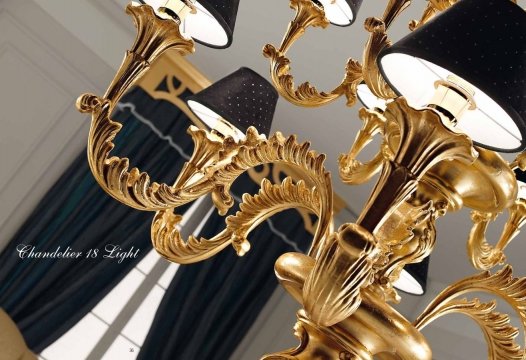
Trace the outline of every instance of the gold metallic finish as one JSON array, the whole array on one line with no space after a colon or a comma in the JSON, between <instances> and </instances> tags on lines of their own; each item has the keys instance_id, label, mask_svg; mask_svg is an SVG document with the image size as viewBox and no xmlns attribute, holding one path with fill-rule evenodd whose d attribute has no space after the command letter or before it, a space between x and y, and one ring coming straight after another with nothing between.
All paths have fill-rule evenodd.
<instances>
[{"instance_id":1,"label":"gold metallic finish","mask_svg":"<svg viewBox=\"0 0 526 360\"><path fill-rule=\"evenodd\" d=\"M293 136L285 139L279 132L267 140L258 135L254 128L249 128L246 138L241 143L236 143L230 138L220 141L209 138L206 131L191 127L190 132L195 142L193 157L186 163L175 185L181 187L181 192L189 201L212 192L212 199L221 214L225 214L234 202L228 190L237 177L250 168L267 163L286 163L296 167L304 177L316 187L316 199L310 198L310 206L298 206L312 211L312 206L319 204L314 213L320 215L310 252L317 252L324 238L332 228L332 187L330 177L323 167L324 156L318 155L309 149L309 143L298 144ZM172 210L167 209L162 213L158 213L152 231L154 245L162 255L175 261L191 262L202 260L201 255L195 252L203 250L195 241L189 241L190 246L185 246L178 236L177 230L174 226L174 215L165 215ZM248 234L255 225L276 213L278 209L272 207L263 214L255 216L254 223L244 230L237 228L235 233L239 241L231 240L235 246L240 241L242 233ZM272 194L263 193L258 197L260 205L267 204L278 197L268 197ZM276 203L280 211L297 207L295 201L288 204ZM290 192L292 188L288 182L282 185L286 187L282 196L292 196ZM220 242L223 246L228 239L221 237L221 240L206 242L203 246ZM303 182L301 188L304 194L305 186Z\"/></svg>"},{"instance_id":2,"label":"gold metallic finish","mask_svg":"<svg viewBox=\"0 0 526 360\"><path fill-rule=\"evenodd\" d=\"M186 16L197 13L197 10L193 3L196 1L186 0L167 0L164 6L163 6L158 9L160 13L166 14L168 16L179 22L185 19Z\"/></svg>"},{"instance_id":3,"label":"gold metallic finish","mask_svg":"<svg viewBox=\"0 0 526 360\"><path fill-rule=\"evenodd\" d=\"M437 319L449 313L460 313L468 316L477 322L483 332L488 344L489 359L522 359L526 356L526 352L519 347L514 340L519 332L510 325L509 316L495 312L495 303L482 304L476 299L472 301L456 299L466 293L482 291L499 297L510 305L520 318L522 327L526 330L526 278L514 278L511 266L507 265L493 275L487 271L471 277L466 278L450 286L440 293L416 320L414 324L420 330Z\"/></svg>"},{"instance_id":4,"label":"gold metallic finish","mask_svg":"<svg viewBox=\"0 0 526 360\"><path fill-rule=\"evenodd\" d=\"M521 228L526 222L526 200L520 198L508 209L509 213L509 218L505 225L500 238L494 247L487 242L486 235L486 231L490 222L496 219L497 214L493 213L484 213L473 211L471 217L474 224L469 236L467 250L468 248L468 255L473 266L480 270L488 270L500 264L504 264L506 260L504 251L507 246L519 233Z\"/></svg>"},{"instance_id":5,"label":"gold metallic finish","mask_svg":"<svg viewBox=\"0 0 526 360\"><path fill-rule=\"evenodd\" d=\"M376 292L378 296L388 302L399 303L401 299L393 285L399 278L402 270L406 265L420 262L430 255L434 248L436 241L436 235L435 222L438 217L445 214L444 208L440 208L440 201L434 200L429 195L429 189L421 185L417 188L415 196L402 204L374 234L377 239L388 247L386 265L375 273L375 280L370 289ZM425 203L421 204L419 197L424 198Z\"/></svg>"},{"instance_id":6,"label":"gold metallic finish","mask_svg":"<svg viewBox=\"0 0 526 360\"><path fill-rule=\"evenodd\" d=\"M363 79L373 94L379 98L386 99L391 99L397 96L384 79L377 64L377 57L382 49L391 45L391 42L388 40L386 23L384 21L377 18L368 18L365 22L365 29L371 34L364 50L363 64ZM396 1L402 5L408 1L406 1Z\"/></svg>"},{"instance_id":7,"label":"gold metallic finish","mask_svg":"<svg viewBox=\"0 0 526 360\"><path fill-rule=\"evenodd\" d=\"M359 116L363 123L362 127L358 133L352 146L348 153L339 157L339 173L342 181L350 185L357 185L362 184L368 181L381 170L386 158L390 158L389 154L384 153L390 151L384 142L381 150L370 161L363 163L356 158L360 153L373 139L376 134L383 134L385 123L385 118L376 111L368 110L362 107L359 111Z\"/></svg>"},{"instance_id":8,"label":"gold metallic finish","mask_svg":"<svg viewBox=\"0 0 526 360\"><path fill-rule=\"evenodd\" d=\"M363 59L363 66L356 60L350 58L347 62L345 75L341 83L333 90L329 92L320 92L308 82L303 83L295 88L293 77L290 73L290 60L287 56L287 52L295 41L303 35L309 26L326 28L329 24L323 9L310 0L290 0L290 7L296 10L296 15L290 24L279 48L269 44L265 45L263 52L264 56L270 59L271 77L274 84L279 93L287 100L295 105L307 107L316 107L328 104L342 96L346 97L348 106L353 106L357 99L357 86L364 80L375 96L385 99L391 99L397 96L381 75L376 59L383 48L390 45L386 32L388 28L394 20L409 4L410 0L389 0L382 19L374 18L368 18L365 23L365 29L371 34L364 50Z\"/></svg>"},{"instance_id":9,"label":"gold metallic finish","mask_svg":"<svg viewBox=\"0 0 526 360\"><path fill-rule=\"evenodd\" d=\"M369 359L373 358L411 360L431 360L431 351L424 336L408 321L390 306L367 289L361 292L362 299L361 304L353 314L349 317L331 327L324 327L309 321L310 327L305 328L302 323L304 316L300 313L298 326L304 329L296 333L300 338L301 345L295 349L269 355L262 359L269 360L313 359L328 360L351 359ZM282 286L302 305L303 300L304 285L315 264L315 260L305 255L297 253L288 253L281 256L277 261L275 266L276 274ZM342 346L348 354L356 354L361 357L349 357L345 353L342 358L326 348L333 348L341 352Z\"/></svg>"},{"instance_id":10,"label":"gold metallic finish","mask_svg":"<svg viewBox=\"0 0 526 360\"><path fill-rule=\"evenodd\" d=\"M412 20L409 25L409 29L413 31L425 24L435 17L439 13L446 10L457 2L459 0L429 0L428 3L420 20Z\"/></svg>"},{"instance_id":11,"label":"gold metallic finish","mask_svg":"<svg viewBox=\"0 0 526 360\"><path fill-rule=\"evenodd\" d=\"M333 90L329 92L320 92L308 82L303 83L296 89L294 84L293 77L290 73L290 61L286 55L292 44L300 38L305 32L308 27L320 27L324 28L328 26L329 22L325 17L323 9L310 0L290 0L290 7L297 11L294 20L290 23L279 49L269 44L265 45L263 52L264 56L270 59L271 69L271 77L274 84L279 93L287 100L296 105L310 107L315 107L327 104L335 100L345 94L350 107L356 102L356 87L361 82L362 72L360 64L352 59L348 61L344 78L341 83Z\"/></svg>"},{"instance_id":12,"label":"gold metallic finish","mask_svg":"<svg viewBox=\"0 0 526 360\"><path fill-rule=\"evenodd\" d=\"M216 254L229 245L233 246L239 256L243 256L251 248L247 237L252 230L268 218L279 212L290 209L299 208L305 209L317 215L321 212L321 202L316 189L308 188L302 180L295 185L289 176L280 185L274 185L267 179L263 180L260 192L256 196L244 195L239 211L234 215L226 218L226 229L211 239L197 239L192 236L186 241L182 239L177 226L183 217L174 214L172 210L164 210L157 213L152 224L152 242L155 249L165 258L170 261L183 264L198 262L206 259Z\"/></svg>"},{"instance_id":13,"label":"gold metallic finish","mask_svg":"<svg viewBox=\"0 0 526 360\"><path fill-rule=\"evenodd\" d=\"M442 161L458 160L470 164L477 158L471 141L466 135L453 133L443 125L440 115L431 109L416 110L411 108L403 97L388 104L384 115L386 119L385 130L385 139L394 157L384 164L380 178L373 191L357 223L373 233L391 213L416 190L418 183L431 168Z\"/></svg>"},{"instance_id":14,"label":"gold metallic finish","mask_svg":"<svg viewBox=\"0 0 526 360\"><path fill-rule=\"evenodd\" d=\"M120 98L136 81L140 79L149 68L151 63L163 53L169 49L177 50L182 54L193 52L193 41L184 39L179 31L179 25L172 20L159 18L149 5L139 5L132 3L125 9L133 18L137 28L137 36L132 49L128 51L118 72L103 98L90 94L84 94L77 100L77 107L79 111L92 114L92 120L88 142L88 161L93 174L100 186L109 194L117 200L131 207L142 210L158 208L169 202L182 204L191 200L186 196L182 196L165 184L150 183L149 175L136 168L129 169L129 159L109 155L114 146L113 141L123 125L111 120L110 116L116 104Z\"/></svg>"},{"instance_id":15,"label":"gold metallic finish","mask_svg":"<svg viewBox=\"0 0 526 360\"><path fill-rule=\"evenodd\" d=\"M343 320L355 312L361 302L360 290L372 282L374 273L373 268L381 253L376 247L376 240L369 232L355 224L345 224L337 232L329 237L310 275L307 279L303 293L303 305L310 319L321 326L331 326Z\"/></svg>"},{"instance_id":16,"label":"gold metallic finish","mask_svg":"<svg viewBox=\"0 0 526 360\"><path fill-rule=\"evenodd\" d=\"M421 261L432 253L436 240L435 220L449 212L469 206L473 211L474 226L468 241L470 260L478 269L489 269L505 261L504 250L526 220L526 200L517 199L518 186L512 169L516 167L526 170L526 154L522 154L510 165L493 151L476 148L467 136L456 132L453 122L470 104L470 95L450 97L447 91L437 95L436 108L412 109L402 97L397 98L380 74L376 61L379 52L390 44L385 31L409 4L409 0L389 0L382 19L369 18L364 25L371 35L365 48L362 67L357 61L349 60L344 79L335 90L324 94L306 82L295 89L286 53L309 27L326 27L328 23L322 8L308 0L290 0L296 14L279 49L267 44L264 51L271 63L271 76L276 88L290 102L304 106L321 106L345 94L349 106L356 102L356 86L364 80L374 94L387 100L386 110L359 110L363 125L348 153L339 158L340 176L347 184L362 184L380 172L380 177L356 224L346 224L334 231L334 200L330 173L324 167L325 156L311 151L309 143L298 143L295 136L285 137L279 132L267 138L251 126L242 141L191 126L188 131L194 142L194 152L172 185L153 182L148 174L130 166L128 159L113 156L114 141L123 124L111 120L110 116L121 96L142 78L152 64L170 49L178 50L181 56L194 51L193 42L180 34L178 21L187 11L188 4L180 0L169 0L170 17L157 15L149 5L128 5L127 10L136 23L138 37L104 96L85 94L76 102L79 111L93 114L88 144L88 162L96 180L106 192L122 203L139 210L156 211L151 230L153 246L166 259L179 263L192 263L208 259L231 244L240 257L250 250L249 233L266 219L286 209L299 209L314 234L309 254L292 253L281 256L276 263L276 274L282 285L301 305L295 331L301 342L297 348L270 355L264 359L318 359L323 360L364 359L431 360L431 350L420 329L445 314L461 313L475 320L485 334L491 359L522 359L526 354L513 342L518 333L509 323L509 316L495 312L495 303L456 299L465 292L482 291L501 297L519 314L522 327L526 326L526 280L513 278L509 265L493 275L487 272L462 280L444 290L429 306L413 325L387 303L401 301L393 286L405 265ZM244 194L239 212L226 218L224 230L210 239L182 238L177 226L181 220L175 208L209 194L220 214L225 215L235 202L229 189L237 178L246 171L262 185L258 195ZM511 213L500 239L495 246L489 245L485 234L490 220L506 209ZM188 112L178 97L185 87L159 92L156 88L162 76L154 82L145 81L144 86L152 96L169 100ZM380 149L370 161L361 163L356 158L378 133L382 138ZM431 0L421 24L455 2L448 0ZM265 178L272 174L267 166L259 173L253 168L274 163L272 176L277 179L283 171L288 177L275 185ZM195 75L185 86L195 91L207 84ZM451 110L452 120L440 113L442 108ZM310 219L310 213L319 217L315 225Z\"/></svg>"}]
</instances>

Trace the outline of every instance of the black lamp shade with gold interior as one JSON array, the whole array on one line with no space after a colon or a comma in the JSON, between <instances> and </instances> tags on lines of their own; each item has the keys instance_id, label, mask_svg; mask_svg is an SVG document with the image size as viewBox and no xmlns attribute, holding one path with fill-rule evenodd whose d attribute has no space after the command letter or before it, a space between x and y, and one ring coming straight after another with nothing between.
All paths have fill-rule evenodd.
<instances>
[{"instance_id":1,"label":"black lamp shade with gold interior","mask_svg":"<svg viewBox=\"0 0 526 360\"><path fill-rule=\"evenodd\" d=\"M193 38L197 42L209 47L221 49L229 47L232 43L238 8L239 4L239 0L199 0L194 3L197 12L188 14L182 22L181 27L182 33ZM155 10L165 6L167 0L140 0L141 3L151 5Z\"/></svg>"},{"instance_id":2,"label":"black lamp shade with gold interior","mask_svg":"<svg viewBox=\"0 0 526 360\"><path fill-rule=\"evenodd\" d=\"M424 295L426 291L428 275L428 271L430 259L428 255L422 262L418 263L410 264L406 265L402 271L399 279L393 284L395 288L409 294L414 295Z\"/></svg>"},{"instance_id":3,"label":"black lamp shade with gold interior","mask_svg":"<svg viewBox=\"0 0 526 360\"><path fill-rule=\"evenodd\" d=\"M525 199L526 201L526 172L518 168L514 170L518 185L518 198Z\"/></svg>"},{"instance_id":4,"label":"black lamp shade with gold interior","mask_svg":"<svg viewBox=\"0 0 526 360\"><path fill-rule=\"evenodd\" d=\"M217 126L224 120L236 129L238 138L242 138L250 126L255 127L260 134L269 134L278 98L278 94L274 87L264 78L249 68L243 67L192 96L188 97L186 101L190 109L210 128L218 130Z\"/></svg>"},{"instance_id":5,"label":"black lamp shade with gold interior","mask_svg":"<svg viewBox=\"0 0 526 360\"><path fill-rule=\"evenodd\" d=\"M357 97L360 102L365 108L370 109L374 109L385 110L386 106L386 100L385 100L374 95L365 82L361 82L357 87Z\"/></svg>"},{"instance_id":6,"label":"black lamp shade with gold interior","mask_svg":"<svg viewBox=\"0 0 526 360\"><path fill-rule=\"evenodd\" d=\"M339 26L348 26L352 24L356 19L358 12L363 0L311 0L315 3L322 6L324 10L326 18L333 24Z\"/></svg>"},{"instance_id":7,"label":"black lamp shade with gold interior","mask_svg":"<svg viewBox=\"0 0 526 360\"><path fill-rule=\"evenodd\" d=\"M378 60L380 68L386 80L397 93L405 97L413 107L422 107L427 106L435 91L435 81L446 80L448 76L453 75L468 83L474 92L476 109L467 111L458 120L458 128L472 138L476 144L492 150L506 152L516 152L526 148L526 11L510 0L461 0L429 22L381 52Z\"/></svg>"}]
</instances>

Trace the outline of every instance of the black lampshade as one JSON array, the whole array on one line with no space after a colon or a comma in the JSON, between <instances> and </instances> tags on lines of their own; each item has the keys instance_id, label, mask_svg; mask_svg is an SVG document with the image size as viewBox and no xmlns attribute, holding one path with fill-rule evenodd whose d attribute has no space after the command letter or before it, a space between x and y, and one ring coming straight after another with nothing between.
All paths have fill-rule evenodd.
<instances>
[{"instance_id":1,"label":"black lampshade","mask_svg":"<svg viewBox=\"0 0 526 360\"><path fill-rule=\"evenodd\" d=\"M518 168L514 170L518 185L518 198L525 199L526 199L526 172Z\"/></svg>"},{"instance_id":2,"label":"black lampshade","mask_svg":"<svg viewBox=\"0 0 526 360\"><path fill-rule=\"evenodd\" d=\"M249 68L243 67L213 84L200 92L186 99L187 104L196 115L211 128L216 128L217 122L221 119L225 120L239 130L241 136L250 126L254 126L261 134L269 134L279 94L267 80Z\"/></svg>"},{"instance_id":3,"label":"black lampshade","mask_svg":"<svg viewBox=\"0 0 526 360\"><path fill-rule=\"evenodd\" d=\"M386 105L386 100L379 98L376 95L375 96L364 81L357 86L357 97L360 102L365 108L369 109L373 109L377 108L385 111Z\"/></svg>"},{"instance_id":4,"label":"black lampshade","mask_svg":"<svg viewBox=\"0 0 526 360\"><path fill-rule=\"evenodd\" d=\"M196 14L188 14L181 25L183 34L192 37L195 41L207 46L214 48L226 48L230 46L232 42L237 13L239 4L239 0L199 0L194 4L197 10ZM150 5L155 9L165 6L166 0L140 0L141 3L145 3Z\"/></svg>"},{"instance_id":5,"label":"black lampshade","mask_svg":"<svg viewBox=\"0 0 526 360\"><path fill-rule=\"evenodd\" d=\"M406 265L402 271L399 280L394 283L395 288L409 294L416 295L421 295L425 294L427 284L428 270L430 259L428 255L422 262L413 264Z\"/></svg>"},{"instance_id":6,"label":"black lampshade","mask_svg":"<svg viewBox=\"0 0 526 360\"><path fill-rule=\"evenodd\" d=\"M474 90L477 109L468 111L458 119L458 128L470 136L478 145L494 150L506 152L515 152L525 148L526 128L526 12L519 6L508 0L462 0L428 23L388 48L382 51L378 59L383 75L394 90L400 95L404 95L412 106L419 107L427 105L435 92L434 83L440 79L444 80L450 75L455 75L470 84Z\"/></svg>"},{"instance_id":7,"label":"black lampshade","mask_svg":"<svg viewBox=\"0 0 526 360\"><path fill-rule=\"evenodd\" d=\"M313 2L320 4L323 6L326 18L333 24L339 26L348 26L352 24L355 20L357 16L358 12L363 0L313 0Z\"/></svg>"}]
</instances>

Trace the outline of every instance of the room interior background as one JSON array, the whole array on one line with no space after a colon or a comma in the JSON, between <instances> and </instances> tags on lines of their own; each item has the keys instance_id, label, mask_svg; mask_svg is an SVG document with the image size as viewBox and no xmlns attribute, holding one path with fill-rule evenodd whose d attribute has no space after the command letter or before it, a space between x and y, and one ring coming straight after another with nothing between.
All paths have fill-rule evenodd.
<instances>
[{"instance_id":1,"label":"room interior background","mask_svg":"<svg viewBox=\"0 0 526 360\"><path fill-rule=\"evenodd\" d=\"M1 3L0 42L2 46L1 87L2 123L9 127L2 135L2 166L0 198L2 205L0 211L0 240L4 248L22 227L22 231L31 231L36 229L23 229L23 225L54 183L83 151L88 121L74 111L73 104L76 96L87 89L100 93L122 58L122 51L133 39L133 28L122 10L126 1L83 0L66 4L60 1L29 0L22 2L7 0ZM289 18L287 2L273 1L272 5L282 9L269 15L264 4L253 3L242 5L236 40L232 49L219 54L202 47L192 60L199 69L211 79L218 79L241 65L249 65L265 73L267 64L260 54L262 44L258 43L254 29L265 29L265 38L278 40ZM334 143L325 140L339 134L354 134L360 125L341 103L311 112L280 102L274 127L290 134L303 123L311 124L311 129L303 136L312 140L318 150L329 153L329 158L336 159L336 154L347 150L332 147ZM355 26L351 29L331 29L326 32L308 34L317 43L331 50L331 58L322 55L325 51L311 52L307 43L297 48L297 56L307 52L313 60L296 64L295 71L323 85L333 83L338 74L317 72L320 63L329 67L341 64L347 56L360 53L365 37L360 28ZM430 295L442 288L444 283L457 278L458 273L472 273L462 254L455 250L458 244L444 241L436 250L436 258L447 258L448 264L447 271L439 273L440 263L431 263ZM478 335L471 324L447 319L456 326L439 325L430 329L438 343L432 346L438 350L437 358L454 359L451 340L462 337L465 346L480 347ZM441 224L442 237L464 242L468 229L468 214L464 213L457 218L449 218ZM359 209L370 189L342 187L335 189L344 199L352 199L350 211ZM521 263L521 243L517 241L510 252L510 261L518 265L517 272L524 273ZM404 304L407 313L428 302L419 297ZM263 26L252 27L253 16L243 16L243 12L247 14L267 14L257 19ZM333 122L331 128L324 127L324 131L319 131L319 118ZM362 17L376 5L366 4L362 12ZM36 100L29 107L25 99L29 97ZM294 308L290 308L290 322L294 319ZM260 333L268 331L259 321ZM91 32L95 22L98 26L95 33ZM419 17L414 13L406 17ZM287 324L286 335L290 332Z\"/></svg>"}]
</instances>

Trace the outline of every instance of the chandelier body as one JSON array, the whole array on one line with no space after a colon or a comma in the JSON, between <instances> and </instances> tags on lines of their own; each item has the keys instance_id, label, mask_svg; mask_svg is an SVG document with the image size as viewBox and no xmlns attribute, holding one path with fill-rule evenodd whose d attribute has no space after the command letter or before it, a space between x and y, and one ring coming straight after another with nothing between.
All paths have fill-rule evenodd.
<instances>
[{"instance_id":1,"label":"chandelier body","mask_svg":"<svg viewBox=\"0 0 526 360\"><path fill-rule=\"evenodd\" d=\"M297 143L295 136L286 137L278 132L267 138L252 127L247 130L245 138L238 141L192 126L187 130L195 143L194 153L172 185L153 182L148 174L130 166L129 160L111 155L115 139L123 125L112 120L110 116L120 98L166 50L175 50L184 55L194 52L194 42L180 35L179 19L192 10L192 2L172 0L165 6L178 11L155 12L149 5L129 4L126 9L137 26L137 37L104 97L84 93L77 102L77 109L92 116L87 150L89 165L97 182L113 198L135 209L156 212L152 225L152 243L156 250L169 261L185 264L205 260L231 245L240 256L249 251L248 233L268 218L287 209L304 208L319 218L309 254L290 253L282 255L276 262L276 273L282 285L301 305L295 330L301 344L296 348L268 356L264 359L386 359L432 359L430 347L420 330L435 319L452 312L469 316L479 324L488 342L489 359L522 359L526 354L515 342L518 331L510 325L508 316L495 312L495 302L482 303L478 300L459 300L458 296L474 291L486 291L506 300L520 316L521 325L526 327L526 279L515 279L508 265L493 274L488 271L505 261L504 250L526 220L526 201L517 198L517 184L513 169L526 170L526 157L522 154L510 165L495 152L475 146L468 136L454 131L445 115L433 108L413 109L403 97L397 97L382 76L376 60L381 50L390 46L386 31L395 19L409 4L409 0L389 0L382 18L368 18L364 26L371 35L364 51L363 63L349 59L342 83L330 92L320 92L307 82L295 89L286 52L308 27L328 27L323 9L309 0L290 0L296 13L279 48L266 44L263 54L269 59L274 86L285 99L297 105L312 107L324 105L344 95L350 107L356 102L358 85L364 81L378 98L389 100L386 109L359 110L363 124L349 152L339 158L340 178L346 183L353 185L364 183L380 172L380 177L356 224L346 223L335 231L333 215L333 191L330 173L324 167L325 156L311 151L309 143ZM472 207L474 226L469 236L468 249L471 264L484 272L459 281L443 291L413 324L389 306L389 302L399 302L400 298L393 286L405 265L419 262L431 254L435 244L435 219L465 206ZM176 208L210 193L219 214L224 215L235 204L229 189L238 176L253 167L268 163L280 163L295 167L302 179L287 178L279 185L264 179L258 194L245 194L239 212L226 218L225 230L210 239L182 238L177 227L182 217L174 212ZM510 210L510 217L496 246L488 245L485 234L489 222L505 209ZM432 0L420 21L411 22L411 29L417 28L454 3L449 0ZM358 162L357 156L377 133L383 138L380 150L369 162Z\"/></svg>"}]
</instances>

